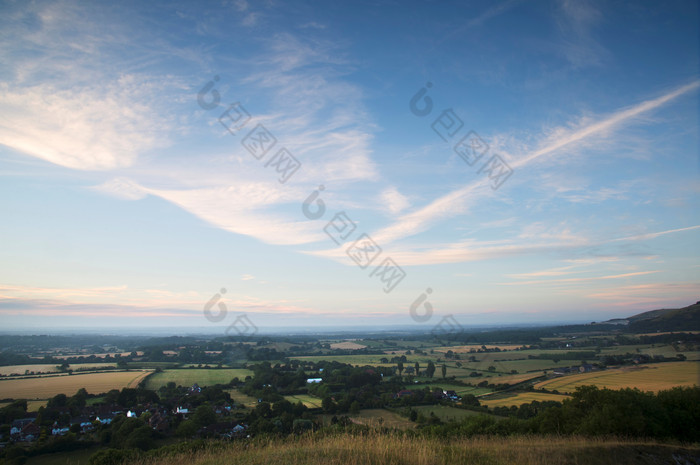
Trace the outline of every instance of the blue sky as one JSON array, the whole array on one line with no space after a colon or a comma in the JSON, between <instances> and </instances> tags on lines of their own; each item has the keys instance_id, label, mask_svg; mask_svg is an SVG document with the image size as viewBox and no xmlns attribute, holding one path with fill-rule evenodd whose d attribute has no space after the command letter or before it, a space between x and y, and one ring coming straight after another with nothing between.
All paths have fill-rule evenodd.
<instances>
[{"instance_id":1,"label":"blue sky","mask_svg":"<svg viewBox=\"0 0 700 465\"><path fill-rule=\"evenodd\" d=\"M430 331L447 317L462 326L571 321L599 321L663 307L685 306L700 299L699 15L697 2L506 1L502 2L237 2L0 2L0 311L4 329L175 328L223 333L241 322L257 329L329 326L408 327ZM222 287L227 292L210 303L227 313L207 319L202 309Z\"/></svg>"}]
</instances>

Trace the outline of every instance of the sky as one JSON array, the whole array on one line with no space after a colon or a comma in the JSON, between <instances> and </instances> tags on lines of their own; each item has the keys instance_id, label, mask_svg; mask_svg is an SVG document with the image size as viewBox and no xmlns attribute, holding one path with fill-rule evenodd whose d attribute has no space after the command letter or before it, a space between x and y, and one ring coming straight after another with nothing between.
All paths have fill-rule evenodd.
<instances>
[{"instance_id":1,"label":"sky","mask_svg":"<svg viewBox=\"0 0 700 465\"><path fill-rule=\"evenodd\" d=\"M499 1L415 1L291 2L238 0L210 2L0 1L0 330L48 331L95 329L214 333L247 336L275 328L291 332L320 327L412 328L418 331L455 331L477 326L602 321L654 309L683 307L700 300L699 10L697 2Z\"/></svg>"}]
</instances>

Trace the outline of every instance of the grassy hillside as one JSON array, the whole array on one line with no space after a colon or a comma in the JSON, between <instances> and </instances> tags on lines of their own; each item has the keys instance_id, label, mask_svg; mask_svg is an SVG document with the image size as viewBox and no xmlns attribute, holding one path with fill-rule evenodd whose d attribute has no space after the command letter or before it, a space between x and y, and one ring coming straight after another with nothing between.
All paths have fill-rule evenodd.
<instances>
[{"instance_id":1,"label":"grassy hillside","mask_svg":"<svg viewBox=\"0 0 700 465\"><path fill-rule=\"evenodd\" d=\"M629 322L629 328L633 331L637 332L676 331L688 331L700 329L700 302L678 309L665 309L650 311L628 318Z\"/></svg>"},{"instance_id":2,"label":"grassy hillside","mask_svg":"<svg viewBox=\"0 0 700 465\"><path fill-rule=\"evenodd\" d=\"M611 439L599 440L576 438L563 439L556 437L479 438L444 440L402 437L390 434L373 433L361 435L342 434L328 437L314 435L281 440L233 442L225 447L165 457L160 459L131 462L132 464L215 465L292 465L296 464L317 465L436 465L473 464L506 465L573 464L592 463L606 465L680 463L696 463L700 454L700 446L682 446L661 444L652 442L628 441Z\"/></svg>"}]
</instances>

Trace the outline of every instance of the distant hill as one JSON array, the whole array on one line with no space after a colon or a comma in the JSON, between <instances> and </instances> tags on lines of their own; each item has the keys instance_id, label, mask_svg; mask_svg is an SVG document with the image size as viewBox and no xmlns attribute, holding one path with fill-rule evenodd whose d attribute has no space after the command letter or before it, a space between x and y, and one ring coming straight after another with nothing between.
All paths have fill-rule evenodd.
<instances>
[{"instance_id":1,"label":"distant hill","mask_svg":"<svg viewBox=\"0 0 700 465\"><path fill-rule=\"evenodd\" d=\"M678 331L700 331L700 301L689 306L678 309L662 309L649 311L627 318L629 330L635 332Z\"/></svg>"}]
</instances>

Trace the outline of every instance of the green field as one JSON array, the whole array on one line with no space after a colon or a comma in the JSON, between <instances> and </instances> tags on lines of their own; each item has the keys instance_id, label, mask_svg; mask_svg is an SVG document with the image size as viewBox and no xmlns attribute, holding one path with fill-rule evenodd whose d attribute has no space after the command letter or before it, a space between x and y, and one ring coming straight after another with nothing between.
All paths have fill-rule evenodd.
<instances>
[{"instance_id":1,"label":"green field","mask_svg":"<svg viewBox=\"0 0 700 465\"><path fill-rule=\"evenodd\" d=\"M463 418L483 414L475 411L463 409L442 405L428 405L413 407L411 408L427 418L433 413L443 422L456 421L461 421Z\"/></svg>"},{"instance_id":2,"label":"green field","mask_svg":"<svg viewBox=\"0 0 700 465\"><path fill-rule=\"evenodd\" d=\"M27 411L31 412L35 412L39 410L40 407L45 406L46 406L47 402L48 401L42 400L31 400L27 401ZM11 404L11 402L0 402L0 408L4 407Z\"/></svg>"},{"instance_id":3,"label":"green field","mask_svg":"<svg viewBox=\"0 0 700 465\"><path fill-rule=\"evenodd\" d=\"M457 385L446 382L435 381L428 384L419 384L409 388L421 390L427 387L432 391L435 388L439 388L445 390L453 390L460 396L467 394L471 394L477 396L492 392L492 389L478 387Z\"/></svg>"},{"instance_id":4,"label":"green field","mask_svg":"<svg viewBox=\"0 0 700 465\"><path fill-rule=\"evenodd\" d=\"M498 394L479 399L480 403L489 407L500 407L505 406L509 407L514 405L517 406L535 401L543 402L544 401L556 401L560 402L570 396L546 393L534 392L526 392L524 393L510 394L508 395Z\"/></svg>"},{"instance_id":5,"label":"green field","mask_svg":"<svg viewBox=\"0 0 700 465\"><path fill-rule=\"evenodd\" d=\"M516 384L530 380L536 378L543 376L544 372L540 370L539 372L523 373L512 375L501 375L493 376L488 378L489 383L500 384L510 384L508 385Z\"/></svg>"},{"instance_id":6,"label":"green field","mask_svg":"<svg viewBox=\"0 0 700 465\"><path fill-rule=\"evenodd\" d=\"M145 371L114 371L99 373L79 374L36 378L12 379L0 381L0 398L29 399L47 399L59 394L74 395L80 388L84 388L91 394L97 394L107 392L112 389L120 389L126 387L136 387L141 380L151 372Z\"/></svg>"},{"instance_id":7,"label":"green field","mask_svg":"<svg viewBox=\"0 0 700 465\"><path fill-rule=\"evenodd\" d=\"M317 356L307 356L289 357L292 359L303 361L307 360L316 362L325 361L334 361L360 366L368 365L373 366L396 366L396 364L389 363L383 364L379 359L384 358L391 359L392 355L321 355Z\"/></svg>"},{"instance_id":8,"label":"green field","mask_svg":"<svg viewBox=\"0 0 700 465\"><path fill-rule=\"evenodd\" d=\"M304 405L308 408L321 408L322 400L317 397L312 396L307 394L301 394L297 395L292 395L284 396L287 400L293 403L296 403L300 401Z\"/></svg>"},{"instance_id":9,"label":"green field","mask_svg":"<svg viewBox=\"0 0 700 465\"><path fill-rule=\"evenodd\" d=\"M656 392L678 386L687 386L700 385L700 368L696 362L671 362L613 369L560 377L538 383L535 387L569 393L574 391L576 387L586 385L594 385L611 389L637 388L643 391L651 391Z\"/></svg>"},{"instance_id":10,"label":"green field","mask_svg":"<svg viewBox=\"0 0 700 465\"><path fill-rule=\"evenodd\" d=\"M178 362L169 362L165 361L153 362L142 362L130 362L129 367L133 366L137 367L150 368L170 368L179 366L181 364Z\"/></svg>"},{"instance_id":11,"label":"green field","mask_svg":"<svg viewBox=\"0 0 700 465\"><path fill-rule=\"evenodd\" d=\"M179 385L188 387L196 383L201 386L207 386L217 384L228 384L235 376L242 380L247 376L252 376L253 372L246 369L203 369L167 369L162 372L153 374L147 381L146 386L149 389L156 390L172 381Z\"/></svg>"},{"instance_id":12,"label":"green field","mask_svg":"<svg viewBox=\"0 0 700 465\"><path fill-rule=\"evenodd\" d=\"M351 420L353 423L376 427L381 426L389 428L406 429L415 427L415 424L409 420L395 413L382 409L365 409L360 411L358 414L350 415Z\"/></svg>"},{"instance_id":13,"label":"green field","mask_svg":"<svg viewBox=\"0 0 700 465\"><path fill-rule=\"evenodd\" d=\"M244 394L236 389L229 389L227 391L233 399L236 404L241 404L249 408L254 408L258 403L256 398Z\"/></svg>"}]
</instances>

